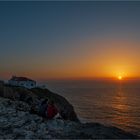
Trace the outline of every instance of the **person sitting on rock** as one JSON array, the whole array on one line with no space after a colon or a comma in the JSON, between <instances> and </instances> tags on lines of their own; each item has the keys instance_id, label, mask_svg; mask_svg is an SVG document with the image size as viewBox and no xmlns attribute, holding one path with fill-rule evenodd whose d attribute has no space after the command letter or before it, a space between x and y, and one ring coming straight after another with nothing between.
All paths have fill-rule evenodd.
<instances>
[{"instance_id":1,"label":"person sitting on rock","mask_svg":"<svg viewBox=\"0 0 140 140\"><path fill-rule=\"evenodd\" d=\"M53 101L51 99L48 103L48 106L46 111L46 115L47 119L51 119L55 117L57 115L58 111L58 110L55 106Z\"/></svg>"},{"instance_id":2,"label":"person sitting on rock","mask_svg":"<svg viewBox=\"0 0 140 140\"><path fill-rule=\"evenodd\" d=\"M46 117L46 112L48 105L48 99L47 98L41 102L39 109L39 113L42 117Z\"/></svg>"}]
</instances>

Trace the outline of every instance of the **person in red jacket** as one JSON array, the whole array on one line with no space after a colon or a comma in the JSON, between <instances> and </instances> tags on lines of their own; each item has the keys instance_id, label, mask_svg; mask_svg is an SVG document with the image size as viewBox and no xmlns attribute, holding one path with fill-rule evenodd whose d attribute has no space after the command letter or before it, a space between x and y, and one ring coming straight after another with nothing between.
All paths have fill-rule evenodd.
<instances>
[{"instance_id":1,"label":"person in red jacket","mask_svg":"<svg viewBox=\"0 0 140 140\"><path fill-rule=\"evenodd\" d=\"M55 106L53 101L49 101L48 104L46 112L46 115L47 119L51 119L55 117L56 114L57 116L58 111L56 107Z\"/></svg>"}]
</instances>

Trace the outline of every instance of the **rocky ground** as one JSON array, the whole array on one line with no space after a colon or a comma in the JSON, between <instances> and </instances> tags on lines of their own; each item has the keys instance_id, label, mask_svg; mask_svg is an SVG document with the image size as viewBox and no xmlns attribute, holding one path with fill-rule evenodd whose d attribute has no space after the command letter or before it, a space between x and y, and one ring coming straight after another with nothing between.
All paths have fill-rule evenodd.
<instances>
[{"instance_id":1,"label":"rocky ground","mask_svg":"<svg viewBox=\"0 0 140 140\"><path fill-rule=\"evenodd\" d=\"M27 89L23 87L20 87L12 86L2 83L0 83L0 97L9 98L9 99L18 101L22 101L30 105L33 105L34 107L34 111L37 112L38 112L38 107L41 101L45 99L46 98L50 99L54 101L56 106L59 111L59 112L63 118L63 119L68 120L74 121L78 122L79 121L77 116L72 105L63 97L50 91L47 89L36 88L32 89Z\"/></svg>"},{"instance_id":2,"label":"rocky ground","mask_svg":"<svg viewBox=\"0 0 140 140\"><path fill-rule=\"evenodd\" d=\"M65 120L60 119L46 120L39 116L35 114L31 114L30 112L31 108L30 107L27 103L20 101L15 101L1 97L0 98L0 139L34 139L32 138L41 139L60 139L64 138L68 139L72 139L76 138L80 139L95 139L93 138L103 139L107 138L107 139L111 138L124 139L122 138L129 139L138 138L138 137L134 135L114 127L105 126L97 123L92 123L82 124L79 122L77 122Z\"/></svg>"}]
</instances>

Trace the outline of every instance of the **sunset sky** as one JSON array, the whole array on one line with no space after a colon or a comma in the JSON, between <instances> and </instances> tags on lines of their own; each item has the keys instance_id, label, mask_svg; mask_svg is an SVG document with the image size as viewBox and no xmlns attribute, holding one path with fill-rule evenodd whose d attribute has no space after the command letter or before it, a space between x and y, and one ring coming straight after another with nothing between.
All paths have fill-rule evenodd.
<instances>
[{"instance_id":1,"label":"sunset sky","mask_svg":"<svg viewBox=\"0 0 140 140\"><path fill-rule=\"evenodd\" d=\"M11 75L22 76L26 76L37 79L83 78L119 77L117 76L128 77L140 77L140 1L134 2L97 2L93 1L89 2L44 2L0 2L0 79L8 79Z\"/></svg>"}]
</instances>

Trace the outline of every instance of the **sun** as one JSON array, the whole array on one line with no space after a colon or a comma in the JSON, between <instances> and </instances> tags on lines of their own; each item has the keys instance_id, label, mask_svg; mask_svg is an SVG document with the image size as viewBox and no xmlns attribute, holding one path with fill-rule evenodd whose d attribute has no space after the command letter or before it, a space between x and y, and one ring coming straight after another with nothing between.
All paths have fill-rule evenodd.
<instances>
[{"instance_id":1,"label":"sun","mask_svg":"<svg viewBox=\"0 0 140 140\"><path fill-rule=\"evenodd\" d=\"M118 79L121 80L122 80L122 76L118 76Z\"/></svg>"}]
</instances>

